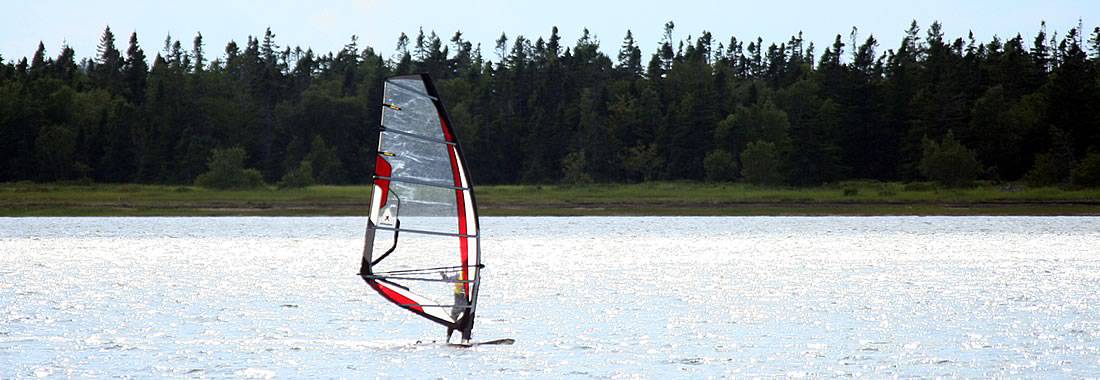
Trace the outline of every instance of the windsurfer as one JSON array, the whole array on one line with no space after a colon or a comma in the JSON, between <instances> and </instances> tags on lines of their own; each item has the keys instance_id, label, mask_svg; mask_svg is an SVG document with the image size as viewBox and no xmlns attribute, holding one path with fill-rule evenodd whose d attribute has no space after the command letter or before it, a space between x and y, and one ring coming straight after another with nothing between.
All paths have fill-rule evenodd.
<instances>
[{"instance_id":1,"label":"windsurfer","mask_svg":"<svg viewBox=\"0 0 1100 380\"><path fill-rule=\"evenodd\" d=\"M444 272L439 272L444 282L453 282L454 284L453 290L454 298L454 304L451 311L451 317L458 322L460 317L467 310L469 305L465 290L465 280L462 272L458 272L453 276L449 276ZM449 327L447 333L447 340L448 342L454 331L454 327Z\"/></svg>"}]
</instances>

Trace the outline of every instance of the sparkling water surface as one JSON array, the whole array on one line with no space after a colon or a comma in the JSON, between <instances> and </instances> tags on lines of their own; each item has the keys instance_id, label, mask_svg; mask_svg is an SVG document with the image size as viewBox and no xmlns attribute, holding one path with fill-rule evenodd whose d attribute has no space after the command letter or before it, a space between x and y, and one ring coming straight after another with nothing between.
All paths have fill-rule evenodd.
<instances>
[{"instance_id":1,"label":"sparkling water surface","mask_svg":"<svg viewBox=\"0 0 1100 380\"><path fill-rule=\"evenodd\" d=\"M515 338L516 345L461 349L430 342L443 338L443 328L393 306L369 289L357 275L365 218L0 218L0 378L45 376L395 378L575 377L580 378L745 377L1095 377L1100 376L1100 218L1080 217L668 217L482 218L484 274L475 339Z\"/></svg>"}]
</instances>

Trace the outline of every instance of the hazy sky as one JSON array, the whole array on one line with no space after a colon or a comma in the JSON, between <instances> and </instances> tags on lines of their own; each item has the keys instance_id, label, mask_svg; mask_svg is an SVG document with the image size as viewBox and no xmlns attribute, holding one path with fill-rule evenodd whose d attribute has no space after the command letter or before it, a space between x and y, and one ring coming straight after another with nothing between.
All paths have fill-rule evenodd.
<instances>
[{"instance_id":1,"label":"hazy sky","mask_svg":"<svg viewBox=\"0 0 1100 380\"><path fill-rule=\"evenodd\" d=\"M882 0L784 1L757 0L747 1L664 0L607 1L597 0L516 1L500 0L400 1L356 0L320 1L236 1L232 0L144 1L113 1L7 0L0 15L0 54L6 62L32 55L39 41L44 41L49 56L56 56L63 42L71 45L79 57L94 56L97 42L106 24L115 32L119 49L124 51L129 34L135 30L147 55L153 57L169 33L189 48L196 32L202 32L208 56L221 56L228 40L244 41L248 35L262 35L266 27L271 27L280 46L312 47L317 52L336 51L354 34L360 36L360 44L372 46L389 56L401 31L414 36L418 28L435 31L446 40L460 29L468 40L481 43L486 58L496 60L492 42L504 31L510 38L520 34L533 39L547 36L552 26L558 26L565 41L570 47L586 26L600 39L604 51L614 57L627 29L633 30L646 56L654 51L666 21L674 20L678 40L708 29L720 41L727 41L731 35L743 40L759 36L770 42L783 42L799 31L819 45L830 43L836 33L847 35L853 26L858 26L863 36L873 32L880 40L880 49L895 48L911 20L917 20L924 29L934 20L940 20L948 37L962 37L971 29L979 39L987 41L993 36L1034 35L1043 19L1050 30L1064 33L1082 19L1088 32L1100 23L1100 0L1050 0L1038 1L984 0L954 1L943 0L898 2Z\"/></svg>"}]
</instances>

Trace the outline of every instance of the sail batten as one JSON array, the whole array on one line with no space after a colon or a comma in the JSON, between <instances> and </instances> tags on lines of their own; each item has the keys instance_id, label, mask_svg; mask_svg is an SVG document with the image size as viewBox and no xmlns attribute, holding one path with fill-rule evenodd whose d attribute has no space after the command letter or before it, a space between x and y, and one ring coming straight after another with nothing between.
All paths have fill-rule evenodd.
<instances>
[{"instance_id":1,"label":"sail batten","mask_svg":"<svg viewBox=\"0 0 1100 380\"><path fill-rule=\"evenodd\" d=\"M361 272L363 279L384 298L429 320L459 331L468 339L476 310L481 267L480 240L474 191L460 146L433 84L427 74L392 77L386 80L372 193ZM382 273L406 275L386 276Z\"/></svg>"},{"instance_id":2,"label":"sail batten","mask_svg":"<svg viewBox=\"0 0 1100 380\"><path fill-rule=\"evenodd\" d=\"M383 133L391 133L398 134L409 137L419 139L425 141L438 143L443 144L451 145L455 145L455 143L446 140L429 137L396 130L387 129L383 125L382 130Z\"/></svg>"},{"instance_id":3,"label":"sail batten","mask_svg":"<svg viewBox=\"0 0 1100 380\"><path fill-rule=\"evenodd\" d=\"M411 178L395 177L386 177L380 176L376 179L390 180L389 181L405 182L427 186L450 189L455 190L467 190L470 188L453 186L448 184L434 183L427 181L420 180Z\"/></svg>"},{"instance_id":4,"label":"sail batten","mask_svg":"<svg viewBox=\"0 0 1100 380\"><path fill-rule=\"evenodd\" d=\"M405 85L398 81L387 81L387 85L395 87L399 89L403 90L422 96L426 97L433 100L437 100L438 99L434 96L426 93L426 89L422 90L412 86ZM400 79L400 77L390 78L393 79ZM394 104L392 103L385 103L388 104Z\"/></svg>"},{"instance_id":5,"label":"sail batten","mask_svg":"<svg viewBox=\"0 0 1100 380\"><path fill-rule=\"evenodd\" d=\"M479 236L474 235L455 233L435 231L425 230L420 230L404 228L397 228L382 226L376 226L375 229L379 230L401 232L405 232L417 234L421 234L452 237L461 238L476 238Z\"/></svg>"}]
</instances>

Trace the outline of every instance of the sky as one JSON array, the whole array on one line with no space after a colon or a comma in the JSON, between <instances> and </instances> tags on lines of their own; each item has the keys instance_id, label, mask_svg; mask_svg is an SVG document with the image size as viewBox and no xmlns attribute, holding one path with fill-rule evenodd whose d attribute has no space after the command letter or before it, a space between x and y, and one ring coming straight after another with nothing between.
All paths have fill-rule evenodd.
<instances>
[{"instance_id":1,"label":"sky","mask_svg":"<svg viewBox=\"0 0 1100 380\"><path fill-rule=\"evenodd\" d=\"M196 32L202 32L207 56L221 56L230 39L242 44L249 35L260 37L269 26L275 34L277 45L309 47L320 53L338 50L357 34L361 47L370 45L387 57L393 53L397 38L403 31L413 38L419 29L436 32L446 41L459 29L468 40L481 44L486 59L496 60L493 45L502 32L512 38L520 34L532 40L548 36L552 27L557 25L566 45L571 47L586 26L601 42L601 50L614 57L627 30L632 30L645 56L652 54L660 41L665 21L675 22L675 38L682 39L709 30L718 41L728 41L731 35L743 40L761 37L767 42L784 42L800 31L821 49L841 33L845 41L853 26L860 28L860 40L873 33L880 42L880 51L896 47L911 21L916 20L924 31L932 21L940 21L948 38L963 37L972 29L978 39L986 42L994 36L1009 37L1021 32L1029 41L1045 20L1049 30L1062 34L1082 21L1087 32L1100 24L1100 0L1015 1L1011 0L927 1L844 0L822 1L770 1L643 0L623 1L587 0L524 1L520 0L381 1L377 0L302 1L200 0L178 1L99 0L95 1L7 0L0 15L0 54L6 62L33 55L39 41L44 42L48 56L56 56L64 43L74 48L78 57L93 57L104 28L109 25L116 36L116 45L124 52L130 33L137 31L139 41L149 58L161 50L168 34L189 49Z\"/></svg>"}]
</instances>

